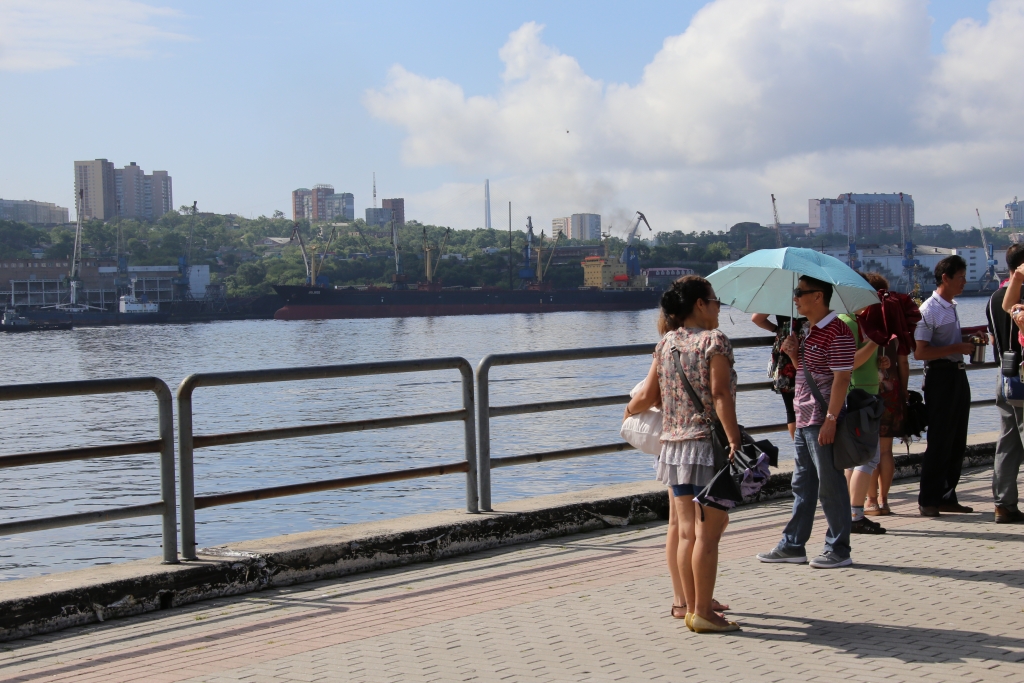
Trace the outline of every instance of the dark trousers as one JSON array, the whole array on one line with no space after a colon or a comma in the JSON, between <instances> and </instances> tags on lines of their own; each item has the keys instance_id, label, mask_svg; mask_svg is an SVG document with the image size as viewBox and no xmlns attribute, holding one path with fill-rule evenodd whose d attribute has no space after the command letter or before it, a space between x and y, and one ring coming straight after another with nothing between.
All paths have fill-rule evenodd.
<instances>
[{"instance_id":1,"label":"dark trousers","mask_svg":"<svg viewBox=\"0 0 1024 683\"><path fill-rule=\"evenodd\" d=\"M960 479L967 441L971 394L966 372L955 364L931 363L928 368L924 385L924 395L928 416L927 448L922 461L919 502L920 506L936 506L946 503L958 503L955 490Z\"/></svg>"}]
</instances>

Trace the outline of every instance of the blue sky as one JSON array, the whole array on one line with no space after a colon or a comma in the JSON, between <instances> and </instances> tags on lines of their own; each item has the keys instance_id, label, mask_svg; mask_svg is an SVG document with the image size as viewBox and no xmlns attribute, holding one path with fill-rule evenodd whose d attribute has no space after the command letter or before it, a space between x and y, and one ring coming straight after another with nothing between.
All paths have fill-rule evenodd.
<instances>
[{"instance_id":1,"label":"blue sky","mask_svg":"<svg viewBox=\"0 0 1024 683\"><path fill-rule=\"evenodd\" d=\"M610 150L600 158L588 153L566 161L564 193L553 198L530 184L537 169L519 159L452 159L443 153L410 158L406 145L448 146L452 133L424 130L430 122L409 119L409 110L421 106L425 84L437 78L460 88L465 97L491 98L502 109L505 68L498 52L527 21L543 25L536 43L575 60L582 74L608 88L613 84L640 86L645 70L665 47L667 38L685 33L704 2L335 3L323 2L175 2L8 0L0 4L0 123L5 147L0 159L0 197L73 204L72 161L105 156L119 166L135 161L147 170L166 169L173 175L176 205L198 200L201 209L257 215L289 210L290 190L323 182L356 195L357 216L370 202L370 176L376 170L379 196L406 196L408 216L465 228L479 225L482 178L491 177L495 204L512 199L517 212L543 217L594 209L610 216L629 211L639 201L662 209L663 228L702 229L741 219L768 220L770 206L727 198L742 194L745 174L754 174L750 191L758 192L771 164L786 166L776 194L785 195L783 220L806 220L806 198L849 191L888 191L893 188L808 183L796 166L809 150L779 151L726 161L681 161L677 169L660 161L660 172L683 174L654 190L644 162ZM988 21L988 2L895 2L909 6L905 19L909 36L926 32L919 62L943 56L943 36L961 18ZM930 182L937 196L948 193L948 180L910 172L903 183L898 168L884 177L917 196L919 218L955 221L920 205ZM374 111L367 103L367 91L385 93L394 64L421 80L384 95ZM694 173L710 186L701 198L671 200L673 183L693 184ZM560 98L559 90L537 92L536 111L544 111ZM997 212L1012 183L983 198ZM893 79L906 67L920 80L928 80L897 54ZM854 174L834 182L870 182L870 177ZM807 107L791 98L774 107ZM732 169L729 178L714 179L726 164ZM754 21L751 41L764 38ZM615 193L615 202L593 199ZM511 147L528 144L510 137ZM584 139L583 148L601 149ZM815 176L812 163L802 174ZM486 135L504 137L504 128Z\"/></svg>"}]
</instances>

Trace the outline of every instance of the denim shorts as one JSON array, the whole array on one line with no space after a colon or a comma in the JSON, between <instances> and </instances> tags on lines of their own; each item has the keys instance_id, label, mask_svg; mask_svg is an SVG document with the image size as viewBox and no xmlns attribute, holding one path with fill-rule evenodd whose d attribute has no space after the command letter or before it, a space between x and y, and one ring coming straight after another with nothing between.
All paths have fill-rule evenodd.
<instances>
[{"instance_id":1,"label":"denim shorts","mask_svg":"<svg viewBox=\"0 0 1024 683\"><path fill-rule=\"evenodd\" d=\"M704 487L699 487L692 484L683 484L679 485L672 485L671 487L672 493L674 497L687 496L696 496Z\"/></svg>"}]
</instances>

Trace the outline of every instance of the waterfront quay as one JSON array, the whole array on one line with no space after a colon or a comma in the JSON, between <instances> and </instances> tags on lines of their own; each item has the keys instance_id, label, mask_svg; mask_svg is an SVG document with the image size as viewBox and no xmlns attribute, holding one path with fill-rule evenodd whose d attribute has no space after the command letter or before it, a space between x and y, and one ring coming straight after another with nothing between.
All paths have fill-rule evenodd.
<instances>
[{"instance_id":1,"label":"waterfront quay","mask_svg":"<svg viewBox=\"0 0 1024 683\"><path fill-rule=\"evenodd\" d=\"M854 536L854 567L820 572L803 565L765 565L754 560L754 553L772 547L789 515L789 499L737 508L722 542L717 597L729 604L743 631L724 635L696 635L669 614L672 592L664 562L664 522L641 523L480 552L466 556L203 602L166 612L153 613L0 644L0 680L7 681L349 681L676 681L692 676L708 681L1024 681L1024 577L1017 561L1024 526L994 525L990 508L990 468L968 470L959 488L961 499L982 513L923 518L916 514L916 481L903 480L894 485L885 536ZM825 521L818 515L814 538L820 543Z\"/></svg>"}]
</instances>

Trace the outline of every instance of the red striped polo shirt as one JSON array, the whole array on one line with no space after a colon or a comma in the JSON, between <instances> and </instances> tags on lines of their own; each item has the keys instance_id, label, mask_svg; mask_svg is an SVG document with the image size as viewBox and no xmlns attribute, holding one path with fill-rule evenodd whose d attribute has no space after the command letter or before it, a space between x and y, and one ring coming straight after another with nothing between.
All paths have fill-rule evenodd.
<instances>
[{"instance_id":1,"label":"red striped polo shirt","mask_svg":"<svg viewBox=\"0 0 1024 683\"><path fill-rule=\"evenodd\" d=\"M834 372L853 371L856 344L851 331L837 316L835 312L831 312L810 329L803 343L796 375L794 402L798 428L819 425L824 422L826 413L820 406L806 382L802 367L805 362L826 403L830 400Z\"/></svg>"}]
</instances>

